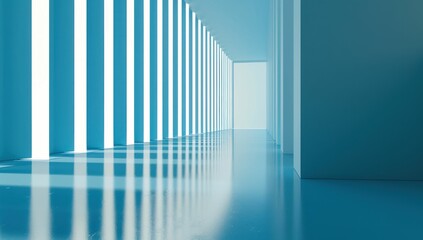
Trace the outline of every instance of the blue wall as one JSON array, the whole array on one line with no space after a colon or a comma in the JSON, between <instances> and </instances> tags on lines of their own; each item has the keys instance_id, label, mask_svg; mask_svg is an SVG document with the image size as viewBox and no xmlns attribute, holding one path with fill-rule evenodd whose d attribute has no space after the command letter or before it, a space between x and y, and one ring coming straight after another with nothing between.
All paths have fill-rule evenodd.
<instances>
[{"instance_id":1,"label":"blue wall","mask_svg":"<svg viewBox=\"0 0 423 240\"><path fill-rule=\"evenodd\" d=\"M423 106L423 13L423 1L415 0L360 0L350 1L328 0L302 0L301 5L301 145L301 174L302 178L380 179L423 180Z\"/></svg>"},{"instance_id":2,"label":"blue wall","mask_svg":"<svg viewBox=\"0 0 423 240\"><path fill-rule=\"evenodd\" d=\"M163 108L163 127L162 125L163 133L163 139L167 139L169 135L168 136L169 124L169 75L171 74L168 70L169 65L168 50L169 52L168 45L169 40L168 31L170 26L168 24L168 1L163 1L163 15L162 19L163 23L162 33L163 39L163 43L162 41L163 47L162 55L163 63L163 72L162 70L163 76L163 89L162 87L163 100L162 104Z\"/></svg>"},{"instance_id":3,"label":"blue wall","mask_svg":"<svg viewBox=\"0 0 423 240\"><path fill-rule=\"evenodd\" d=\"M158 66L157 59L157 51L158 53L157 44L157 0L151 0L150 3L150 140L157 140L157 130L158 122L157 124L158 114L158 102L157 95L158 97L157 86L157 64Z\"/></svg>"},{"instance_id":4,"label":"blue wall","mask_svg":"<svg viewBox=\"0 0 423 240\"><path fill-rule=\"evenodd\" d=\"M282 150L286 153L293 153L293 127L294 123L293 112L294 105L293 104L293 99L294 69L294 19L293 11L294 9L294 0L284 0L282 8L282 29L283 42L281 47L282 55L283 69L281 78L283 79L282 93L282 115L283 125L281 126L282 130L281 143L282 141Z\"/></svg>"},{"instance_id":5,"label":"blue wall","mask_svg":"<svg viewBox=\"0 0 423 240\"><path fill-rule=\"evenodd\" d=\"M87 3L87 147L90 149L100 149L104 147L104 4L103 0L89 0Z\"/></svg>"},{"instance_id":6,"label":"blue wall","mask_svg":"<svg viewBox=\"0 0 423 240\"><path fill-rule=\"evenodd\" d=\"M126 83L126 21L126 0L114 0L114 27L114 49L113 47L114 55L114 88L113 86L114 94L114 132L113 136L115 145L126 145Z\"/></svg>"},{"instance_id":7,"label":"blue wall","mask_svg":"<svg viewBox=\"0 0 423 240\"><path fill-rule=\"evenodd\" d=\"M260 61L265 61L267 56L268 40L268 14L271 9L268 4L273 0L186 0L197 15L208 28L218 41L221 46L232 60L238 62L251 61L255 62Z\"/></svg>"},{"instance_id":8,"label":"blue wall","mask_svg":"<svg viewBox=\"0 0 423 240\"><path fill-rule=\"evenodd\" d=\"M134 32L135 36L134 47L134 72L134 101L135 99L134 108L135 108L134 115L134 120L135 124L134 129L135 132L134 137L135 142L143 142L144 136L144 95L143 97L144 89L143 77L144 73L144 64L143 60L144 56L144 39L143 35L144 29L144 14L143 16L144 5L143 1L134 1L135 13L134 18L135 24L135 28Z\"/></svg>"},{"instance_id":9,"label":"blue wall","mask_svg":"<svg viewBox=\"0 0 423 240\"><path fill-rule=\"evenodd\" d=\"M0 0L0 103L0 159L3 160L31 157L31 0L14 1L6 0Z\"/></svg>"},{"instance_id":10,"label":"blue wall","mask_svg":"<svg viewBox=\"0 0 423 240\"><path fill-rule=\"evenodd\" d=\"M270 0L269 27L269 39L267 93L267 127L269 135L274 139L284 153L292 155L294 146L293 142L294 132L293 134L294 122L293 112L294 106L293 107L294 59L294 0L285 0L281 1L275 0Z\"/></svg>"},{"instance_id":11,"label":"blue wall","mask_svg":"<svg viewBox=\"0 0 423 240\"><path fill-rule=\"evenodd\" d=\"M199 82L205 81L199 73L186 79L186 71L192 72L192 67L200 68L197 61L190 60L190 65L186 66L185 47L192 53L194 47L185 45L185 32L193 37L192 23L198 19L189 18L189 28L185 26L185 14L192 14L192 9L187 10L184 1L182 12L182 32L178 32L178 0L174 0L174 22L172 26L168 25L168 4L164 1L163 10L163 86L158 86L157 78L158 26L157 16L158 0L150 0L151 26L150 42L151 46L150 65L151 79L143 79L144 40L143 29L143 1L135 0L135 59L134 100L135 142L158 140L157 132L159 124L158 119L158 91L163 91L163 138L189 134L194 130L200 130L198 111L200 106L196 104L196 115L194 116L193 101L200 103ZM31 31L31 0L12 1L0 0L0 144L0 160L17 159L31 157L31 99L31 34L39 34ZM74 103L74 60L74 1L49 0L49 22L50 56L49 68L50 78L49 101L50 153L56 153L74 150L74 114L75 110ZM87 5L87 144L87 149L99 149L104 148L104 0L88 0ZM126 1L114 0L114 70L114 145L126 145L127 72L126 63ZM151 125L150 129L143 129L143 110L144 102L143 89L145 81L150 81ZM168 72L169 42L168 33L169 27L174 27L173 52L173 72ZM191 120L195 116L196 129L191 125L187 128L185 112L191 115ZM182 79L178 79L178 58L182 56ZM178 110L182 115L182 132L178 132ZM178 52L178 33L182 36L182 51ZM182 81L182 96L178 95L178 80ZM169 105L169 91L173 91L173 107ZM143 131L150 131L151 139L143 139ZM169 88L169 77L173 74L174 89ZM169 136L169 123L173 123L173 136ZM168 111L170 107L174 110L173 118L169 118ZM182 109L178 109L178 98L182 99ZM197 98L185 99L186 93ZM193 88L192 84L195 80L197 88ZM187 100L190 107L186 108L185 101ZM186 90L186 86L189 82L190 88ZM209 113L209 117L218 115ZM213 81L224 81L217 78ZM197 44L196 49L202 49ZM223 117L221 112L218 117Z\"/></svg>"},{"instance_id":12,"label":"blue wall","mask_svg":"<svg viewBox=\"0 0 423 240\"><path fill-rule=\"evenodd\" d=\"M173 0L173 34L173 51L174 49L173 58L173 64L174 62L173 71L173 106L169 106L169 107L173 107L173 136L169 137L174 137L178 136L178 86L178 53L178 38L179 34L183 34L180 32L178 32L178 0Z\"/></svg>"},{"instance_id":13,"label":"blue wall","mask_svg":"<svg viewBox=\"0 0 423 240\"><path fill-rule=\"evenodd\" d=\"M74 150L74 30L74 1L50 0L50 152L54 153L70 151Z\"/></svg>"}]
</instances>

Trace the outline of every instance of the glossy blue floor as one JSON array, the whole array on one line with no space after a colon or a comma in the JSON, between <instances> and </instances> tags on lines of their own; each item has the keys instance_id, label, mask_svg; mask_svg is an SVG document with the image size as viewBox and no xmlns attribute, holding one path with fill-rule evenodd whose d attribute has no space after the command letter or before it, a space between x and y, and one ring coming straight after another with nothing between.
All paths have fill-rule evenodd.
<instances>
[{"instance_id":1,"label":"glossy blue floor","mask_svg":"<svg viewBox=\"0 0 423 240\"><path fill-rule=\"evenodd\" d=\"M299 180L292 167L292 156L282 156L264 130L237 130L177 139L155 143L116 148L102 151L92 151L85 154L64 154L52 157L49 161L32 161L24 160L0 163L0 239L251 239L423 239L423 182L353 181L321 180Z\"/></svg>"}]
</instances>

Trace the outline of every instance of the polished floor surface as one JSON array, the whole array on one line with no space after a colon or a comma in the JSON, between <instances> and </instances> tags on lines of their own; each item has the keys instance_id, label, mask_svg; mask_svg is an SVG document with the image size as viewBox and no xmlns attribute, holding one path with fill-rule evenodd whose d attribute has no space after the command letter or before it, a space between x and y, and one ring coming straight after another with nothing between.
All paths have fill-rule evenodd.
<instances>
[{"instance_id":1,"label":"polished floor surface","mask_svg":"<svg viewBox=\"0 0 423 240\"><path fill-rule=\"evenodd\" d=\"M292 167L292 156L281 154L263 130L238 130L178 139L148 144L143 144L100 151L92 151L85 154L63 154L52 157L49 161L38 161L20 160L0 163L0 239L183 239L314 239L318 240L371 239L423 239L423 182L307 180L299 180Z\"/></svg>"}]
</instances>

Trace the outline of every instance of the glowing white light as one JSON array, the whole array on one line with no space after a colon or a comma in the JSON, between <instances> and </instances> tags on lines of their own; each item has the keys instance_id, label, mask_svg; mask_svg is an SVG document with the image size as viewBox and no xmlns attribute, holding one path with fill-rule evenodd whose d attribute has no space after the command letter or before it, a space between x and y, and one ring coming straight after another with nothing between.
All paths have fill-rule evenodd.
<instances>
[{"instance_id":1,"label":"glowing white light","mask_svg":"<svg viewBox=\"0 0 423 240\"><path fill-rule=\"evenodd\" d=\"M49 159L49 76L49 0L32 0L32 13L31 17L32 29L32 38L31 42L32 46L32 86L31 88L32 94L32 159Z\"/></svg>"},{"instance_id":2,"label":"glowing white light","mask_svg":"<svg viewBox=\"0 0 423 240\"><path fill-rule=\"evenodd\" d=\"M169 9L168 16L168 74L169 78L168 76L169 95L168 93L169 99L168 104L169 108L168 115L168 135L171 139L174 135L173 130L174 115L173 117L173 92L174 88L173 83L174 78L173 77L173 43L174 36L173 35L173 11L174 9L173 4L173 0L168 0L168 11Z\"/></svg>"},{"instance_id":3,"label":"glowing white light","mask_svg":"<svg viewBox=\"0 0 423 240\"><path fill-rule=\"evenodd\" d=\"M225 128L225 115L226 117L225 106L226 96L225 92L226 74L226 65L225 54L223 50L222 51L222 87L221 85L222 91L222 103L221 107L222 111L221 120L221 130L224 130Z\"/></svg>"},{"instance_id":4,"label":"glowing white light","mask_svg":"<svg viewBox=\"0 0 423 240\"><path fill-rule=\"evenodd\" d=\"M202 67L201 63L202 55L202 48L201 50L202 44L202 25L200 19L197 25L198 47L198 56L197 61L198 71L197 69L198 75L197 73L198 89L197 93L198 99L197 103L198 107L198 111L197 113L198 119L197 125L198 130L197 133L201 133L202 129L202 102Z\"/></svg>"},{"instance_id":5,"label":"glowing white light","mask_svg":"<svg viewBox=\"0 0 423 240\"><path fill-rule=\"evenodd\" d=\"M150 142L150 1L144 1L144 81L144 137L144 142Z\"/></svg>"},{"instance_id":6,"label":"glowing white light","mask_svg":"<svg viewBox=\"0 0 423 240\"><path fill-rule=\"evenodd\" d=\"M134 96L134 65L135 39L134 33L135 29L135 23L134 0L127 0L126 12L127 18L127 24L126 28L127 38L127 45L126 54L127 60L126 65L127 69L126 98L127 115L126 134L126 144L134 144L134 136L135 132L134 127L135 116L134 111L135 111L134 106L135 97Z\"/></svg>"},{"instance_id":7,"label":"glowing white light","mask_svg":"<svg viewBox=\"0 0 423 240\"><path fill-rule=\"evenodd\" d=\"M196 39L197 34L196 27L196 15L193 11L192 14L192 50L193 48L192 55L192 90L191 94L192 102L192 120L191 118L192 126L192 133L196 135L196 101L196 84L197 80L196 69L196 55L197 51L196 46L197 48Z\"/></svg>"},{"instance_id":8,"label":"glowing white light","mask_svg":"<svg viewBox=\"0 0 423 240\"><path fill-rule=\"evenodd\" d=\"M211 130L211 73L211 61L211 39L210 32L207 32L207 132L210 132Z\"/></svg>"},{"instance_id":9,"label":"glowing white light","mask_svg":"<svg viewBox=\"0 0 423 240\"><path fill-rule=\"evenodd\" d=\"M182 84L182 71L183 67L182 58L182 1L178 1L178 31L177 30L178 36L178 136L182 136Z\"/></svg>"},{"instance_id":10,"label":"glowing white light","mask_svg":"<svg viewBox=\"0 0 423 240\"><path fill-rule=\"evenodd\" d=\"M157 3L157 139L162 141L163 137L163 0L158 0Z\"/></svg>"},{"instance_id":11,"label":"glowing white light","mask_svg":"<svg viewBox=\"0 0 423 240\"><path fill-rule=\"evenodd\" d=\"M222 88L223 70L223 63L222 56L223 52L220 46L219 48L219 99L218 97L219 105L219 113L218 117L219 122L218 126L218 130L222 130L222 98L223 100L222 93Z\"/></svg>"},{"instance_id":12,"label":"glowing white light","mask_svg":"<svg viewBox=\"0 0 423 240\"><path fill-rule=\"evenodd\" d=\"M86 0L75 0L74 3L74 54L75 54L74 59L74 152L85 152L87 147L87 125L86 121L87 117L87 77L87 33L87 17Z\"/></svg>"},{"instance_id":13,"label":"glowing white light","mask_svg":"<svg viewBox=\"0 0 423 240\"><path fill-rule=\"evenodd\" d=\"M186 130L186 135L190 135L189 126L190 128L189 109L189 96L190 96L189 92L190 66L189 62L190 58L189 52L190 42L189 31L190 27L189 20L190 12L189 5L187 4L185 5L186 9L186 39L185 45L186 55L186 86L185 84L186 90L185 98L186 112L185 116Z\"/></svg>"},{"instance_id":14,"label":"glowing white light","mask_svg":"<svg viewBox=\"0 0 423 240\"><path fill-rule=\"evenodd\" d=\"M114 49L114 44L113 40L114 36L114 28L113 17L114 19L113 10L114 12L113 5L114 4L113 0L105 0L104 3L104 148L109 148L114 146L114 133L113 135L114 127L114 117L113 112L114 106L113 101L114 95L113 90L114 70L114 57L113 53Z\"/></svg>"},{"instance_id":15,"label":"glowing white light","mask_svg":"<svg viewBox=\"0 0 423 240\"><path fill-rule=\"evenodd\" d=\"M214 37L212 37L212 84L211 88L212 92L212 97L211 95L212 100L211 119L212 117L211 124L211 131L215 131L216 130L215 125L215 121L216 111L215 113L216 106L215 102L216 90L216 70L217 66L216 61L216 43L214 39Z\"/></svg>"},{"instance_id":16,"label":"glowing white light","mask_svg":"<svg viewBox=\"0 0 423 240\"><path fill-rule=\"evenodd\" d=\"M206 120L206 88L207 80L206 57L206 28L207 27L203 26L203 39L202 43L203 53L203 80L202 78L203 87L202 92L203 90L203 124L202 122L203 128L203 133L207 131Z\"/></svg>"}]
</instances>

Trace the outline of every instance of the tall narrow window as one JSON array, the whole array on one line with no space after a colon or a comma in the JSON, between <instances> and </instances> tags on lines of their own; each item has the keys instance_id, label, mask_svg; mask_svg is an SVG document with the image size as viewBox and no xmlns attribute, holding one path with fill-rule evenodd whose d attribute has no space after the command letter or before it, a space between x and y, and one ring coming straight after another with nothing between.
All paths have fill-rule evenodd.
<instances>
[{"instance_id":1,"label":"tall narrow window","mask_svg":"<svg viewBox=\"0 0 423 240\"><path fill-rule=\"evenodd\" d=\"M32 65L32 158L37 159L48 159L49 155L49 74L49 0L32 0Z\"/></svg>"},{"instance_id":2,"label":"tall narrow window","mask_svg":"<svg viewBox=\"0 0 423 240\"><path fill-rule=\"evenodd\" d=\"M202 129L202 77L202 27L201 20L198 20L197 33L197 41L198 47L197 56L197 64L198 68L197 81L198 85L197 86L197 109L198 111L196 117L197 121L197 133L201 133Z\"/></svg>"},{"instance_id":3,"label":"tall narrow window","mask_svg":"<svg viewBox=\"0 0 423 240\"><path fill-rule=\"evenodd\" d=\"M173 30L173 13L174 9L173 6L173 0L168 0L168 78L169 100L168 104L169 108L168 115L168 135L171 139L172 138L174 134L173 127L174 118L173 113L173 88L174 90L173 81L174 81L173 74L174 73L173 66L173 45L174 41Z\"/></svg>"},{"instance_id":4,"label":"tall narrow window","mask_svg":"<svg viewBox=\"0 0 423 240\"><path fill-rule=\"evenodd\" d=\"M113 18L114 6L113 0L105 0L104 3L104 148L110 148L114 146L114 139L113 135L114 127L114 113L113 111L114 107L113 98L114 94L113 85L114 66L113 57L114 59L113 50L114 44L113 39L114 27Z\"/></svg>"},{"instance_id":5,"label":"tall narrow window","mask_svg":"<svg viewBox=\"0 0 423 240\"><path fill-rule=\"evenodd\" d=\"M224 127L225 121L224 122L225 113L225 105L224 107L225 99L225 84L224 86L225 80L225 70L226 72L225 63L224 52L222 49L222 73L221 90L222 97L221 104L221 109L222 113L221 118L221 130L223 130L225 126Z\"/></svg>"},{"instance_id":6,"label":"tall narrow window","mask_svg":"<svg viewBox=\"0 0 423 240\"><path fill-rule=\"evenodd\" d=\"M144 81L144 137L144 141L149 143L150 139L150 0L145 0L144 3Z\"/></svg>"},{"instance_id":7,"label":"tall narrow window","mask_svg":"<svg viewBox=\"0 0 423 240\"><path fill-rule=\"evenodd\" d=\"M211 117L210 119L211 113L211 98L210 100L211 92L211 83L210 85L211 79L211 39L210 32L207 31L207 132L210 132L211 130Z\"/></svg>"},{"instance_id":8,"label":"tall narrow window","mask_svg":"<svg viewBox=\"0 0 423 240\"><path fill-rule=\"evenodd\" d=\"M223 58L222 60L223 53L222 48L219 46L219 83L219 99L218 97L219 103L219 124L219 130L222 130L222 93L222 88L223 70Z\"/></svg>"},{"instance_id":9,"label":"tall narrow window","mask_svg":"<svg viewBox=\"0 0 423 240\"><path fill-rule=\"evenodd\" d=\"M203 133L206 132L206 86L206 79L207 75L206 66L206 29L204 25L202 27L202 58L203 56L202 63L202 72L203 74L202 79L202 83L203 83L202 87L203 95L202 93L203 101L202 99L203 105L202 109L203 107L202 115L203 113L202 120L202 131Z\"/></svg>"},{"instance_id":10,"label":"tall narrow window","mask_svg":"<svg viewBox=\"0 0 423 240\"><path fill-rule=\"evenodd\" d=\"M214 41L214 37L211 37L211 70L210 89L210 100L211 104L210 113L210 131L214 132L214 118L215 114L214 109L214 85L215 79L215 50L214 52L215 46Z\"/></svg>"},{"instance_id":11,"label":"tall narrow window","mask_svg":"<svg viewBox=\"0 0 423 240\"><path fill-rule=\"evenodd\" d=\"M189 31L190 27L190 12L189 5L187 4L185 5L186 9L186 29L186 39L185 46L186 54L185 52L186 60L185 64L186 70L186 74L185 89L186 97L185 101L186 105L185 109L186 109L185 123L186 129L186 133L184 134L188 135L190 134L189 130L190 125L189 112L189 98L190 94L189 94L190 64L190 53L189 51L191 44Z\"/></svg>"},{"instance_id":12,"label":"tall narrow window","mask_svg":"<svg viewBox=\"0 0 423 240\"><path fill-rule=\"evenodd\" d=\"M214 128L215 120L215 114L216 116L214 109L215 111L215 88L216 70L216 59L215 42L213 37L211 42L212 46L212 54L211 52L212 58L212 69L211 88L211 105L212 103L211 110L211 127L212 131L215 131L215 126Z\"/></svg>"},{"instance_id":13,"label":"tall narrow window","mask_svg":"<svg viewBox=\"0 0 423 240\"><path fill-rule=\"evenodd\" d=\"M178 136L182 136L182 86L182 71L183 67L182 56L182 9L182 1L178 1L178 24L177 22L178 28L178 79Z\"/></svg>"},{"instance_id":14,"label":"tall narrow window","mask_svg":"<svg viewBox=\"0 0 423 240\"><path fill-rule=\"evenodd\" d=\"M163 140L163 0L158 0L157 3L157 140Z\"/></svg>"},{"instance_id":15,"label":"tall narrow window","mask_svg":"<svg viewBox=\"0 0 423 240\"><path fill-rule=\"evenodd\" d=\"M127 119L126 130L126 144L133 144L135 131L134 126L135 116L135 107L134 109L135 101L135 94L134 77L135 71L134 66L135 56L134 58L135 48L135 6L134 0L127 0L126 4L127 29L126 27L127 41L127 60L126 64L127 70L126 100L127 114L126 121Z\"/></svg>"},{"instance_id":16,"label":"tall narrow window","mask_svg":"<svg viewBox=\"0 0 423 240\"><path fill-rule=\"evenodd\" d=\"M75 53L74 62L74 137L74 150L77 152L82 152L86 151L87 142L86 140L87 126L86 121L87 117L86 113L87 109L87 77L87 41L86 43L87 35L86 36L87 28L87 11L86 7L87 5L86 0L75 0L74 3L74 32L74 55Z\"/></svg>"},{"instance_id":17,"label":"tall narrow window","mask_svg":"<svg viewBox=\"0 0 423 240\"><path fill-rule=\"evenodd\" d=\"M217 82L216 80L217 88L216 86L217 92L216 90L217 95L216 99L217 113L217 117L216 115L217 121L216 119L217 131L221 130L220 129L220 98L221 100L220 91L221 72L221 51L220 44L218 44L217 51L217 64L218 68L217 69Z\"/></svg>"},{"instance_id":18,"label":"tall narrow window","mask_svg":"<svg viewBox=\"0 0 423 240\"><path fill-rule=\"evenodd\" d=\"M193 11L192 14L192 89L191 93L192 109L192 114L191 118L192 126L192 133L196 135L196 123L195 119L196 113L196 105L197 105L195 97L196 95L196 76L197 78L196 71L196 54L197 50L196 37L196 15Z\"/></svg>"}]
</instances>

